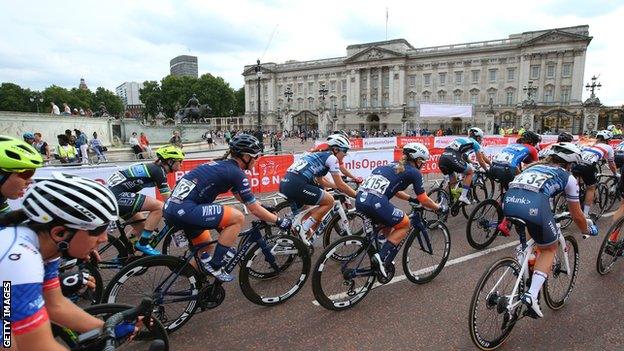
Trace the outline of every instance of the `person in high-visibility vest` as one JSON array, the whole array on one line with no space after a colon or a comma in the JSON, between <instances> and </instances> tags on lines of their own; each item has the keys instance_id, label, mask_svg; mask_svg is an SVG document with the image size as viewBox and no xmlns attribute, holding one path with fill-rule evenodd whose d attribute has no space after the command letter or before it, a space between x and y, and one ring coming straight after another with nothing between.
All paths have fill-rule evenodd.
<instances>
[{"instance_id":1,"label":"person in high-visibility vest","mask_svg":"<svg viewBox=\"0 0 624 351\"><path fill-rule=\"evenodd\" d=\"M74 145L69 144L69 138L63 134L58 136L58 140L59 144L55 149L55 153L57 158L63 163L72 163L77 161L77 151Z\"/></svg>"}]
</instances>

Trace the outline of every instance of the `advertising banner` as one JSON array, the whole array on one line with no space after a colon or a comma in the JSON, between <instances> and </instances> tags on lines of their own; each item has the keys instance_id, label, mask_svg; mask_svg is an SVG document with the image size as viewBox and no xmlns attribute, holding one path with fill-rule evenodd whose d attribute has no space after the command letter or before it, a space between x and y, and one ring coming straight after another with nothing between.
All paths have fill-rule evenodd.
<instances>
[{"instance_id":1,"label":"advertising banner","mask_svg":"<svg viewBox=\"0 0 624 351\"><path fill-rule=\"evenodd\" d=\"M363 141L363 147L366 148L394 148L397 144L397 137L382 137L380 138L368 138L362 139Z\"/></svg>"}]
</instances>

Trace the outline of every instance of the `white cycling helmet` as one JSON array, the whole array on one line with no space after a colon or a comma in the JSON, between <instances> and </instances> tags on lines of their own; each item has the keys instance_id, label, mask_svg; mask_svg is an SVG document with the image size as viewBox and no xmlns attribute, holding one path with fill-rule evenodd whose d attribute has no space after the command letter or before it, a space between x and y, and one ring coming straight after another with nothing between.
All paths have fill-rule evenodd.
<instances>
[{"instance_id":1,"label":"white cycling helmet","mask_svg":"<svg viewBox=\"0 0 624 351\"><path fill-rule=\"evenodd\" d=\"M597 132L596 137L601 137L605 140L609 140L613 138L613 134L611 131L607 130L604 130Z\"/></svg>"},{"instance_id":2,"label":"white cycling helmet","mask_svg":"<svg viewBox=\"0 0 624 351\"><path fill-rule=\"evenodd\" d=\"M118 206L116 198L108 188L93 180L68 174L54 173L52 177L38 180L26 192L23 201L23 207L29 219L34 222L43 223L55 222L66 227L81 230L95 230L107 225L118 219Z\"/></svg>"},{"instance_id":3,"label":"white cycling helmet","mask_svg":"<svg viewBox=\"0 0 624 351\"><path fill-rule=\"evenodd\" d=\"M614 125L609 125L607 128L608 131L612 131L617 127Z\"/></svg>"},{"instance_id":4,"label":"white cycling helmet","mask_svg":"<svg viewBox=\"0 0 624 351\"><path fill-rule=\"evenodd\" d=\"M339 147L345 149L350 149L350 145L349 141L346 137L341 134L332 134L327 138L327 142L328 146L333 147Z\"/></svg>"},{"instance_id":5,"label":"white cycling helmet","mask_svg":"<svg viewBox=\"0 0 624 351\"><path fill-rule=\"evenodd\" d=\"M569 163L581 163L582 159L581 155L582 151L578 146L572 143L566 142L562 142L560 143L556 143L551 146L551 151L550 155L556 156Z\"/></svg>"},{"instance_id":6,"label":"white cycling helmet","mask_svg":"<svg viewBox=\"0 0 624 351\"><path fill-rule=\"evenodd\" d=\"M426 146L420 143L414 142L407 144L403 146L403 154L407 155L414 160L421 158L425 160L429 160L430 156L429 152Z\"/></svg>"},{"instance_id":7,"label":"white cycling helmet","mask_svg":"<svg viewBox=\"0 0 624 351\"><path fill-rule=\"evenodd\" d=\"M469 136L479 137L483 138L484 137L484 133L482 129L475 127L469 129Z\"/></svg>"}]
</instances>

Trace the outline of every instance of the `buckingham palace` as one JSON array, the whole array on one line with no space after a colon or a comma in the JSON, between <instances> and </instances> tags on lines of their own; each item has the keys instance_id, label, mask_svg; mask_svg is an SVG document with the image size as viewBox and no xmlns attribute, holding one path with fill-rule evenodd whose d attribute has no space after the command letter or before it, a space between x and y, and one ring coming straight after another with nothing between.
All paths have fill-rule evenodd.
<instances>
[{"instance_id":1,"label":"buckingham palace","mask_svg":"<svg viewBox=\"0 0 624 351\"><path fill-rule=\"evenodd\" d=\"M250 126L257 125L259 99L262 128L294 130L318 129L323 133L337 129L355 129L390 130L451 128L456 134L470 126L479 126L492 134L496 128L523 127L546 133L564 131L575 133L598 128L601 105L593 90L590 98L582 102L587 47L592 39L587 25L550 29L511 34L507 39L501 39L431 47L416 48L404 39L349 45L346 49L346 56L308 61L287 61L283 63L260 63L244 66L246 119ZM472 116L468 118L424 118L419 115L420 103L472 106Z\"/></svg>"}]
</instances>

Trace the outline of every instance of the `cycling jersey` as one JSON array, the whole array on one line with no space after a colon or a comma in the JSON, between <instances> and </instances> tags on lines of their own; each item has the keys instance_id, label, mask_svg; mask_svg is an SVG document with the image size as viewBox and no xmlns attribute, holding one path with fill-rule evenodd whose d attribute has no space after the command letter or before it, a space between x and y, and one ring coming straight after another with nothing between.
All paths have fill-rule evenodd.
<instances>
[{"instance_id":1,"label":"cycling jersey","mask_svg":"<svg viewBox=\"0 0 624 351\"><path fill-rule=\"evenodd\" d=\"M493 164L505 165L517 168L522 163L528 163L533 162L538 160L538 156L537 151L532 145L526 144L510 144L502 149L501 152L497 153L493 158Z\"/></svg>"},{"instance_id":2,"label":"cycling jersey","mask_svg":"<svg viewBox=\"0 0 624 351\"><path fill-rule=\"evenodd\" d=\"M299 174L311 182L316 178L325 176L329 172L334 174L340 172L338 160L334 154L330 151L326 151L324 152L319 152L309 153L304 155L290 166L287 171L289 173Z\"/></svg>"},{"instance_id":3,"label":"cycling jersey","mask_svg":"<svg viewBox=\"0 0 624 351\"><path fill-rule=\"evenodd\" d=\"M617 168L621 168L624 163L624 141L614 147L614 161L616 164Z\"/></svg>"},{"instance_id":4,"label":"cycling jersey","mask_svg":"<svg viewBox=\"0 0 624 351\"><path fill-rule=\"evenodd\" d=\"M476 140L472 138L467 138L461 137L457 138L444 149L447 150L451 150L459 152L463 154L468 154L472 152L481 152L481 146Z\"/></svg>"},{"instance_id":5,"label":"cycling jersey","mask_svg":"<svg viewBox=\"0 0 624 351\"><path fill-rule=\"evenodd\" d=\"M583 164L594 164L603 159L609 162L614 162L614 148L607 144L601 143L592 146L588 146L583 148L582 153Z\"/></svg>"},{"instance_id":6,"label":"cycling jersey","mask_svg":"<svg viewBox=\"0 0 624 351\"><path fill-rule=\"evenodd\" d=\"M157 187L162 195L169 195L170 191L167 181L167 175L163 167L155 163L146 163L142 164L135 164L124 170L117 171L111 175L107 181L107 185L114 194L118 194L124 192L136 193L140 191L144 188L153 187Z\"/></svg>"},{"instance_id":7,"label":"cycling jersey","mask_svg":"<svg viewBox=\"0 0 624 351\"><path fill-rule=\"evenodd\" d=\"M566 198L570 201L574 201L578 202L579 198L579 193L578 184L575 178L567 171L561 167L542 164L544 165L536 165L528 168L514 178L514 180L509 184L510 190L514 188L524 189L534 192L543 194L550 198L565 190Z\"/></svg>"},{"instance_id":8,"label":"cycling jersey","mask_svg":"<svg viewBox=\"0 0 624 351\"><path fill-rule=\"evenodd\" d=\"M409 164L405 164L405 171L396 173L397 163L391 163L391 164L375 168L367 179L360 186L359 191L370 192L385 196L389 199L393 197L399 191L405 190L411 184L417 196L425 192L423 185L423 179L422 175L418 169Z\"/></svg>"},{"instance_id":9,"label":"cycling jersey","mask_svg":"<svg viewBox=\"0 0 624 351\"><path fill-rule=\"evenodd\" d=\"M538 153L538 158L541 159L545 158L551 154L552 150L551 151L552 145L555 143L550 143L552 144L549 144L540 149L540 150Z\"/></svg>"},{"instance_id":10,"label":"cycling jersey","mask_svg":"<svg viewBox=\"0 0 624 351\"><path fill-rule=\"evenodd\" d=\"M0 241L0 281L11 281L11 314L9 318L12 324L12 330L14 334L19 335L29 332L37 328L49 320L48 314L44 305L43 292L59 287L58 270L61 262L59 258L44 262L39 251L39 242L37 234L29 228L23 227L7 227L0 230L0 237L4 239Z\"/></svg>"}]
</instances>

